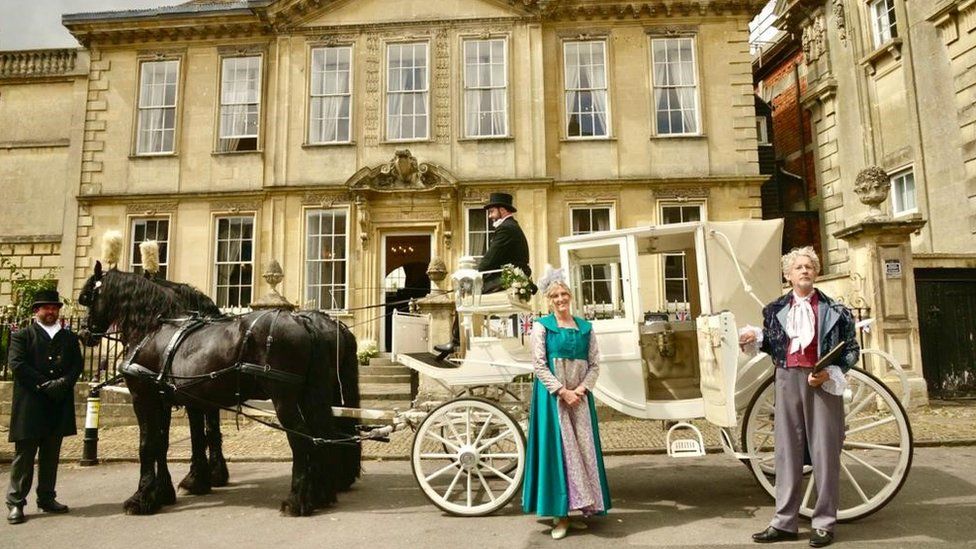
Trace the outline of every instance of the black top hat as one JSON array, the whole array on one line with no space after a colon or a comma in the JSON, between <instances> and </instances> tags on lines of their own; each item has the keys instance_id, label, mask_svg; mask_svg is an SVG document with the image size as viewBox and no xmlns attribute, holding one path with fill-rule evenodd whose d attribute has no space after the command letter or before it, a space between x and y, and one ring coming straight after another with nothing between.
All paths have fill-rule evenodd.
<instances>
[{"instance_id":1,"label":"black top hat","mask_svg":"<svg viewBox=\"0 0 976 549\"><path fill-rule=\"evenodd\" d=\"M61 301L57 290L40 290L34 294L34 300L32 304L32 309L36 309L43 305L55 304L53 305L63 306L63 302Z\"/></svg>"},{"instance_id":2,"label":"black top hat","mask_svg":"<svg viewBox=\"0 0 976 549\"><path fill-rule=\"evenodd\" d=\"M491 193L488 202L484 208L486 209L493 207L504 207L511 212L517 212L517 210L513 204L513 196L507 193Z\"/></svg>"}]
</instances>

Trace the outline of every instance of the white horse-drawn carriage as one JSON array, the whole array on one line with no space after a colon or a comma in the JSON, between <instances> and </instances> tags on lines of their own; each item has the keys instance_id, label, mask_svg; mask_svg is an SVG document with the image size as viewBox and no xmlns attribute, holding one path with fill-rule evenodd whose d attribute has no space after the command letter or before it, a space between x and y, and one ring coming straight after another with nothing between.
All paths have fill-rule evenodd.
<instances>
[{"instance_id":1,"label":"white horse-drawn carriage","mask_svg":"<svg viewBox=\"0 0 976 549\"><path fill-rule=\"evenodd\" d=\"M668 422L667 451L674 457L704 456L705 446L700 429L689 421L703 419L717 430L724 451L745 463L768 494L774 494L776 480L773 457L774 391L771 362L765 355L749 356L738 349L737 326L761 325L761 306L781 294L780 248L782 225L778 220L687 223L626 229L559 239L560 259L574 293L575 313L590 317L602 352L601 373L594 394L604 405L628 416ZM525 423L532 361L520 338L491 331L491 318L530 312L530 307L505 294L480 295L480 274L467 268L454 274L458 315L465 335L464 356L447 369L431 354L430 316L419 314L396 314L393 323L393 359L419 372L452 396L429 411L413 411L396 415L399 426L409 423L416 430L411 457L414 474L425 495L438 507L453 514L471 516L489 514L507 505L520 489L525 457ZM908 387L897 361L883 351L862 350L862 365L849 371L849 389L845 395L846 435L842 458L840 520L855 520L880 509L895 496L908 475L914 449L906 412ZM683 254L688 292L687 306L671 315L650 312L661 308L658 283L665 254ZM810 516L814 502L812 472L807 479L801 513ZM901 376L901 398L867 370L883 375Z\"/></svg>"}]
</instances>

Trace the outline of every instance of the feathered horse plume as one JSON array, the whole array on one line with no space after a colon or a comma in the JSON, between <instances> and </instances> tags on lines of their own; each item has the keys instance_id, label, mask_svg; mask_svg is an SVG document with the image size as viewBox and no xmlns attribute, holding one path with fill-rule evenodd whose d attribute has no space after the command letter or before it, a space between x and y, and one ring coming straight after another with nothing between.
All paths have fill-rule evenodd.
<instances>
[{"instance_id":1,"label":"feathered horse plume","mask_svg":"<svg viewBox=\"0 0 976 549\"><path fill-rule=\"evenodd\" d=\"M566 284L567 280L565 274L565 270L561 268L553 268L551 265L547 264L543 275L536 283L543 296L547 294L550 285L556 282Z\"/></svg>"},{"instance_id":2,"label":"feathered horse plume","mask_svg":"<svg viewBox=\"0 0 976 549\"><path fill-rule=\"evenodd\" d=\"M118 265L121 256L122 248L122 235L120 231L110 230L105 233L102 240L102 252L101 256L103 260L110 268Z\"/></svg>"},{"instance_id":3,"label":"feathered horse plume","mask_svg":"<svg viewBox=\"0 0 976 549\"><path fill-rule=\"evenodd\" d=\"M142 260L142 264L144 271L154 276L158 272L160 267L159 262L159 249L158 242L153 240L141 242L139 246Z\"/></svg>"}]
</instances>

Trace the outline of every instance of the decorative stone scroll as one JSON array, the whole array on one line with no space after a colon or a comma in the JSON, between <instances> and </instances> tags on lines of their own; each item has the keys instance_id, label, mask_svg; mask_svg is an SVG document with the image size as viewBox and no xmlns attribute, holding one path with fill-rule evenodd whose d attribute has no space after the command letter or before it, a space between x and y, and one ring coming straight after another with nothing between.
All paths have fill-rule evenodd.
<instances>
[{"instance_id":1,"label":"decorative stone scroll","mask_svg":"<svg viewBox=\"0 0 976 549\"><path fill-rule=\"evenodd\" d=\"M804 55L808 64L818 59L825 53L827 48L826 41L826 28L824 22L823 14L817 14L811 23L803 28L801 40Z\"/></svg>"},{"instance_id":2,"label":"decorative stone scroll","mask_svg":"<svg viewBox=\"0 0 976 549\"><path fill-rule=\"evenodd\" d=\"M396 151L394 157L388 162L372 168L366 167L359 170L345 183L349 189L355 191L395 192L406 191L428 191L440 187L456 187L456 180L450 173L436 165L425 162L421 163L410 153L409 149L401 149Z\"/></svg>"},{"instance_id":3,"label":"decorative stone scroll","mask_svg":"<svg viewBox=\"0 0 976 549\"><path fill-rule=\"evenodd\" d=\"M846 40L847 36L846 29L846 20L845 11L843 3L843 0L832 0L832 11L834 16L835 24L838 32L838 36L842 45L846 45Z\"/></svg>"},{"instance_id":4,"label":"decorative stone scroll","mask_svg":"<svg viewBox=\"0 0 976 549\"><path fill-rule=\"evenodd\" d=\"M673 187L665 187L653 189L652 193L656 199L683 201L695 199L706 199L709 194L708 188L704 186L675 186Z\"/></svg>"},{"instance_id":5,"label":"decorative stone scroll","mask_svg":"<svg viewBox=\"0 0 976 549\"><path fill-rule=\"evenodd\" d=\"M167 202L138 203L128 203L126 207L127 214L154 215L160 213L166 213L175 212L177 208L177 202L173 201L169 201Z\"/></svg>"}]
</instances>

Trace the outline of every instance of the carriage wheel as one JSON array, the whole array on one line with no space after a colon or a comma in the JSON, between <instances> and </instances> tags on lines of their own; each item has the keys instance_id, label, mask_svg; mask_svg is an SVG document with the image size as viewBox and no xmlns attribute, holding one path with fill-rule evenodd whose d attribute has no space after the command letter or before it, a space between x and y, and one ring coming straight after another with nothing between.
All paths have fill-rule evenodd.
<instances>
[{"instance_id":1,"label":"carriage wheel","mask_svg":"<svg viewBox=\"0 0 976 549\"><path fill-rule=\"evenodd\" d=\"M860 368L852 368L848 374L849 389L845 394L845 422L846 436L841 455L840 498L838 509L838 520L842 522L852 521L870 515L883 507L894 498L906 480L911 467L914 445L906 412L892 391L878 379ZM770 496L775 496L774 440L775 402L775 386L772 377L762 384L747 408L742 433L742 444L747 454L754 456L749 465L754 477ZM800 514L810 519L815 502L814 485L811 468L807 466L804 470L804 493Z\"/></svg>"},{"instance_id":2,"label":"carriage wheel","mask_svg":"<svg viewBox=\"0 0 976 549\"><path fill-rule=\"evenodd\" d=\"M507 505L515 495L521 485L525 460L525 438L521 427L507 412L491 402L476 398L466 397L444 403L429 414L420 425L415 435L411 456L413 474L427 498L439 508L452 514L464 516L480 516L489 514ZM516 467L511 471L502 471L496 465L514 460Z\"/></svg>"}]
</instances>

